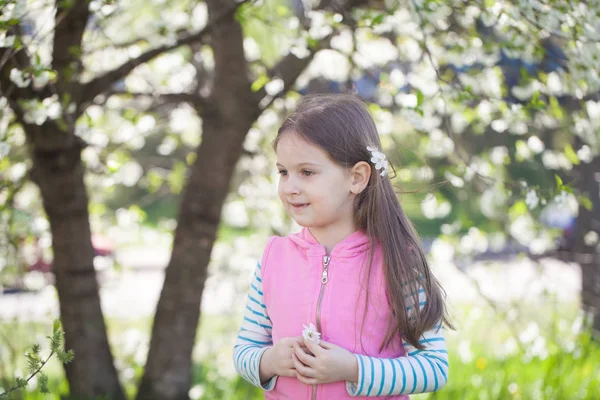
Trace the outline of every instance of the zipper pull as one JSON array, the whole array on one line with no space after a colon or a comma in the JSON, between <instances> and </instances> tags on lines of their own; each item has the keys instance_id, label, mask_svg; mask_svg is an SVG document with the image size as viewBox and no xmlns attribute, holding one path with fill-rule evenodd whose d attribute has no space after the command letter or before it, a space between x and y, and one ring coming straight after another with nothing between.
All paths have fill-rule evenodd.
<instances>
[{"instance_id":1,"label":"zipper pull","mask_svg":"<svg viewBox=\"0 0 600 400\"><path fill-rule=\"evenodd\" d=\"M322 280L322 284L324 285L328 283L328 271L327 273L329 263L330 261L330 257L328 256L324 256L323 259L323 267Z\"/></svg>"}]
</instances>

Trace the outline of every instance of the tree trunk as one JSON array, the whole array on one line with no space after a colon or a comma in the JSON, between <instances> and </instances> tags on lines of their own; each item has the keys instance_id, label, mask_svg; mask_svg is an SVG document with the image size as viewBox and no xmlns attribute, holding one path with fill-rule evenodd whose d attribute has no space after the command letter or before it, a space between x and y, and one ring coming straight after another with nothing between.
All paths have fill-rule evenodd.
<instances>
[{"instance_id":1,"label":"tree trunk","mask_svg":"<svg viewBox=\"0 0 600 400\"><path fill-rule=\"evenodd\" d=\"M576 226L577 230L575 249L576 261L580 264L582 272L582 292L581 299L584 310L590 313L593 319L593 329L600 334L600 258L596 249L596 244L586 245L584 238L587 233L593 231L600 235L600 157L596 157L589 163L583 163L578 166L578 178L577 183L578 189L586 195L592 202L592 211L580 205Z\"/></svg>"},{"instance_id":2,"label":"tree trunk","mask_svg":"<svg viewBox=\"0 0 600 400\"><path fill-rule=\"evenodd\" d=\"M125 399L118 380L107 338L105 325L101 309L97 283L93 263L93 253L88 216L88 199L84 183L84 170L80 155L82 147L75 135L51 132L52 125L48 127L24 126L28 132L28 138L44 138L37 143L30 143L33 166L30 176L40 189L44 207L50 223L54 256L53 265L60 306L61 319L65 333L65 348L74 350L75 360L65 367L72 397L81 398L96 398L100 396L107 396L111 399Z\"/></svg>"},{"instance_id":3,"label":"tree trunk","mask_svg":"<svg viewBox=\"0 0 600 400\"><path fill-rule=\"evenodd\" d=\"M165 280L155 316L148 359L138 398L151 400L187 399L191 381L192 352L200 315L200 305L212 249L220 219L221 209L229 190L229 185L235 164L241 153L243 138L250 126L224 126L218 121L205 121L203 125L203 142L181 203L171 259L166 272Z\"/></svg>"},{"instance_id":4,"label":"tree trunk","mask_svg":"<svg viewBox=\"0 0 600 400\"><path fill-rule=\"evenodd\" d=\"M258 106L251 90L243 48L242 26L231 16L221 20L212 33L212 39L215 63L214 93L200 113L203 121L202 142L197 152L197 161L191 168L191 172L180 206L171 259L166 271L164 286L157 306L147 363L137 398L141 400L172 400L187 399L191 381L192 352L200 315L200 307L210 256L220 219L222 206L228 193L235 166L242 152L245 135L259 114ZM208 0L207 4L210 16L219 15L229 4L220 0Z\"/></svg>"}]
</instances>

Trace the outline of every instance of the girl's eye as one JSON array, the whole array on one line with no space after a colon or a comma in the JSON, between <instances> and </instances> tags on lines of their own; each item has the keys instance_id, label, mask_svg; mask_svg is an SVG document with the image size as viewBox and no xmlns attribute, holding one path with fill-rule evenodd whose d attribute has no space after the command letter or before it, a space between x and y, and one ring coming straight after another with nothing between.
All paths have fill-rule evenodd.
<instances>
[{"instance_id":1,"label":"girl's eye","mask_svg":"<svg viewBox=\"0 0 600 400\"><path fill-rule=\"evenodd\" d=\"M310 176L314 174L314 172L307 170L303 170L302 173L305 176Z\"/></svg>"},{"instance_id":2,"label":"girl's eye","mask_svg":"<svg viewBox=\"0 0 600 400\"><path fill-rule=\"evenodd\" d=\"M285 170L279 170L279 174L282 176L286 176L287 175L287 171Z\"/></svg>"}]
</instances>

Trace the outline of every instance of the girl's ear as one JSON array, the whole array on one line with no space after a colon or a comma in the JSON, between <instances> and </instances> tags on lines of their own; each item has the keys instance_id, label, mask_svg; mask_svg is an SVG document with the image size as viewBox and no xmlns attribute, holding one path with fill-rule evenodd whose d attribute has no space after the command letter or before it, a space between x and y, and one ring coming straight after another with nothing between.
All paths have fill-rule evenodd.
<instances>
[{"instance_id":1,"label":"girl's ear","mask_svg":"<svg viewBox=\"0 0 600 400\"><path fill-rule=\"evenodd\" d=\"M364 161L360 161L352 167L350 171L351 179L351 183L350 190L352 194L358 195L365 189L368 184L371 174L371 165Z\"/></svg>"}]
</instances>

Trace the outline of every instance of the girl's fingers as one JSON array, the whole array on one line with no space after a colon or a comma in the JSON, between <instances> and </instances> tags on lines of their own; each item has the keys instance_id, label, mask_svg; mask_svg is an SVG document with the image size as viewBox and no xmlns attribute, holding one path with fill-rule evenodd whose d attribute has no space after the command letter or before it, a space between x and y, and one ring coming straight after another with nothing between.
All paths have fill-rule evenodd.
<instances>
[{"instance_id":1,"label":"girl's fingers","mask_svg":"<svg viewBox=\"0 0 600 400\"><path fill-rule=\"evenodd\" d=\"M305 365L301 363L301 362L293 352L292 354L292 358L293 368L297 370L298 368L305 367Z\"/></svg>"},{"instance_id":2,"label":"girl's fingers","mask_svg":"<svg viewBox=\"0 0 600 400\"><path fill-rule=\"evenodd\" d=\"M298 346L294 346L294 353L299 360L304 364L308 366L313 367L314 365L315 360L316 360L314 356L310 355L303 350Z\"/></svg>"},{"instance_id":3,"label":"girl's fingers","mask_svg":"<svg viewBox=\"0 0 600 400\"><path fill-rule=\"evenodd\" d=\"M313 379L305 377L299 373L297 371L296 374L296 378L307 385L317 385L318 383L319 382L315 379Z\"/></svg>"},{"instance_id":4,"label":"girl's fingers","mask_svg":"<svg viewBox=\"0 0 600 400\"><path fill-rule=\"evenodd\" d=\"M300 336L293 338L295 340L292 342L290 347L294 348L294 344L298 344L302 350L303 350L307 353L312 355L307 346L305 345L303 336Z\"/></svg>"},{"instance_id":5,"label":"girl's fingers","mask_svg":"<svg viewBox=\"0 0 600 400\"><path fill-rule=\"evenodd\" d=\"M323 352L325 348L320 345L307 340L304 341L304 342L308 349L308 351L318 357Z\"/></svg>"},{"instance_id":6,"label":"girl's fingers","mask_svg":"<svg viewBox=\"0 0 600 400\"><path fill-rule=\"evenodd\" d=\"M310 378L314 377L314 371L313 369L306 366L299 360L295 354L293 354L294 367L296 371L305 377Z\"/></svg>"},{"instance_id":7,"label":"girl's fingers","mask_svg":"<svg viewBox=\"0 0 600 400\"><path fill-rule=\"evenodd\" d=\"M309 347L307 347L302 343L303 344L298 344L299 348L303 350L304 352L308 354L313 355L308 348Z\"/></svg>"}]
</instances>

